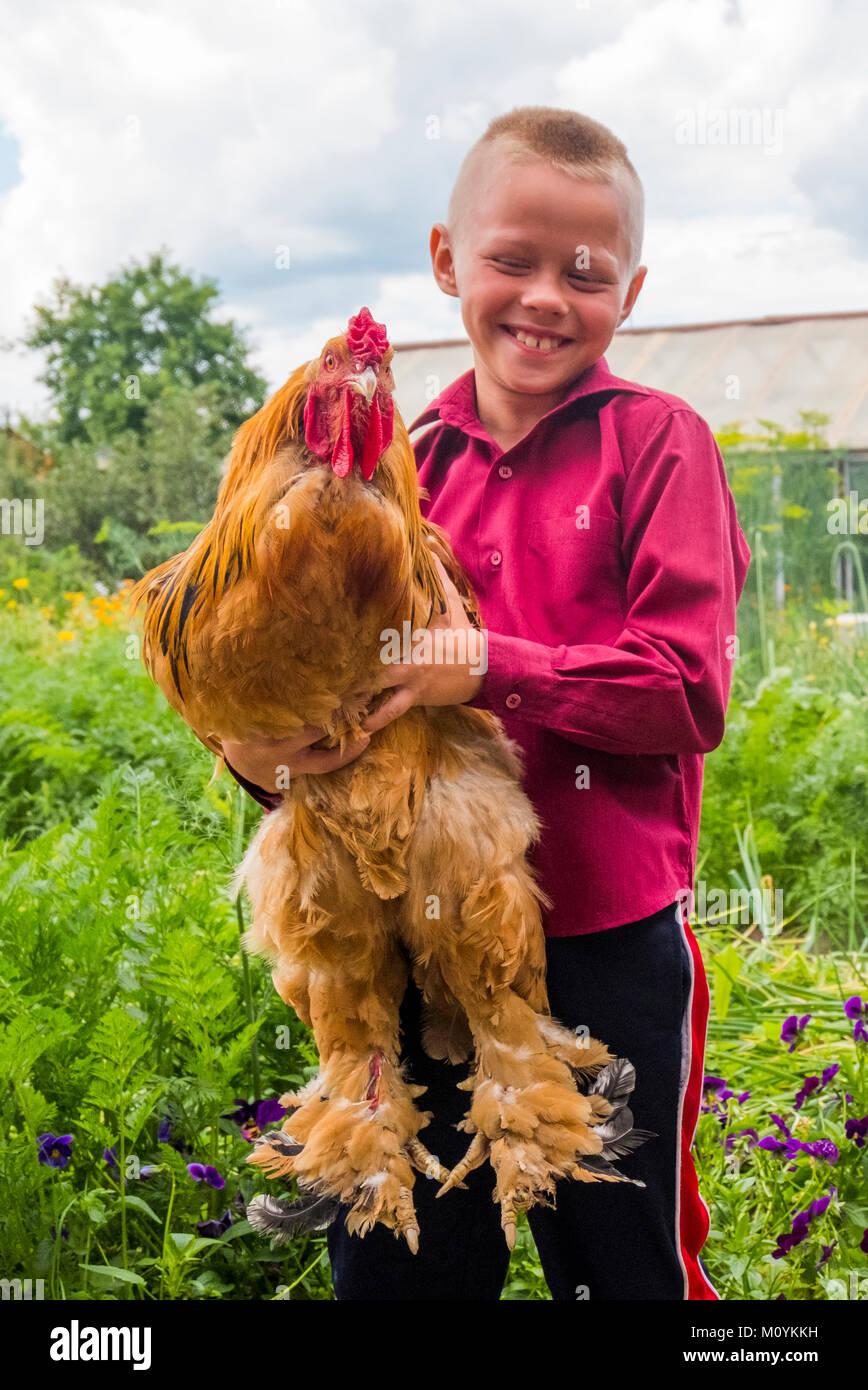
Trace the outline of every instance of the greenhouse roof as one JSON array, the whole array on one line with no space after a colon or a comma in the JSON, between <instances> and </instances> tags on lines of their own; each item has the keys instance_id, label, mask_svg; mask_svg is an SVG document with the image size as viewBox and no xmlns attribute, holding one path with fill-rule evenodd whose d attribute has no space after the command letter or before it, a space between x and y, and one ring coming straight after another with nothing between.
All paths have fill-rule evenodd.
<instances>
[{"instance_id":1,"label":"greenhouse roof","mask_svg":"<svg viewBox=\"0 0 868 1390\"><path fill-rule=\"evenodd\" d=\"M868 312L859 311L618 330L605 356L610 370L617 376L675 394L693 406L717 432L738 421L751 432L759 419L771 420L789 430L800 428L799 410L822 411L831 418L826 433L830 445L868 449ZM473 365L469 342L457 340L396 344L394 364L397 401L408 426L436 394Z\"/></svg>"}]
</instances>

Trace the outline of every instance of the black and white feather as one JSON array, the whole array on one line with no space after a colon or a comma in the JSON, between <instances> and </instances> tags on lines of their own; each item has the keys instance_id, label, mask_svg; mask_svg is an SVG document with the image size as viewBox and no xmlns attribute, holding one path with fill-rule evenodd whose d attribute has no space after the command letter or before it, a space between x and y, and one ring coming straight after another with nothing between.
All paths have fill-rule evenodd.
<instances>
[{"instance_id":1,"label":"black and white feather","mask_svg":"<svg viewBox=\"0 0 868 1390\"><path fill-rule=\"evenodd\" d=\"M247 1204L247 1219L252 1227L278 1245L283 1244L298 1236L323 1229L330 1225L338 1213L340 1203L332 1196L309 1193L294 1201L275 1198L268 1194L259 1194Z\"/></svg>"},{"instance_id":2,"label":"black and white feather","mask_svg":"<svg viewBox=\"0 0 868 1390\"><path fill-rule=\"evenodd\" d=\"M594 1131L603 1141L603 1148L598 1155L579 1155L576 1160L579 1166L592 1173L606 1174L643 1188L645 1182L627 1177L614 1167L613 1160L629 1153L642 1145L647 1139L658 1137L656 1132L634 1128L634 1118L628 1102L635 1085L636 1076L633 1064L627 1058L618 1058L601 1070L589 1085L589 1093L599 1094L613 1106L612 1113L599 1124L594 1126Z\"/></svg>"}]
</instances>

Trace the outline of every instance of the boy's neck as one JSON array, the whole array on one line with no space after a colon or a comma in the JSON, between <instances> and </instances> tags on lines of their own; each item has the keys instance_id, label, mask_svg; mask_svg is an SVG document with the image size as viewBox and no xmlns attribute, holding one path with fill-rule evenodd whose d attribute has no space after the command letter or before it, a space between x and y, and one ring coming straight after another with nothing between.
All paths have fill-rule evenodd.
<instances>
[{"instance_id":1,"label":"boy's neck","mask_svg":"<svg viewBox=\"0 0 868 1390\"><path fill-rule=\"evenodd\" d=\"M507 390L491 379L477 362L474 371L475 395L477 416L481 425L504 453L524 438L543 417L565 399L574 385L572 380L553 393L531 394Z\"/></svg>"}]
</instances>

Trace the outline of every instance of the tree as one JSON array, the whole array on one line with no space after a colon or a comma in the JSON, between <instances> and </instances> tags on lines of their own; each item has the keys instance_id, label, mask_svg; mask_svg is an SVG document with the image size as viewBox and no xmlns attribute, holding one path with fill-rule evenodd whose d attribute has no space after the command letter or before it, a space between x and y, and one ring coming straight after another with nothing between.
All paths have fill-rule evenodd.
<instances>
[{"instance_id":1,"label":"tree","mask_svg":"<svg viewBox=\"0 0 868 1390\"><path fill-rule=\"evenodd\" d=\"M132 261L101 286L80 286L63 277L53 281L51 302L35 305L35 318L22 339L25 346L47 351L47 368L39 379L49 387L58 419L48 430L48 439L65 444L79 440L99 444L111 443L127 430L143 436L148 430L148 414L166 392L212 384L214 388L210 427L213 440L234 431L263 401L267 383L247 365L247 340L234 322L216 322L211 316L218 290L212 278L193 279L167 260L165 249L141 263ZM46 434L28 422L29 434Z\"/></svg>"}]
</instances>

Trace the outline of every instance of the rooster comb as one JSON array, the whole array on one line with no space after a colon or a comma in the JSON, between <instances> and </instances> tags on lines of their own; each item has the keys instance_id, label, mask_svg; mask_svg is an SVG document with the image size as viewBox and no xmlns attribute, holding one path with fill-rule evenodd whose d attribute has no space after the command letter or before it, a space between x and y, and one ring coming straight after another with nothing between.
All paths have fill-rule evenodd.
<instances>
[{"instance_id":1,"label":"rooster comb","mask_svg":"<svg viewBox=\"0 0 868 1390\"><path fill-rule=\"evenodd\" d=\"M369 365L381 361L389 346L386 326L376 322L368 308L365 306L360 309L359 313L350 318L346 336L348 348L356 361Z\"/></svg>"}]
</instances>

